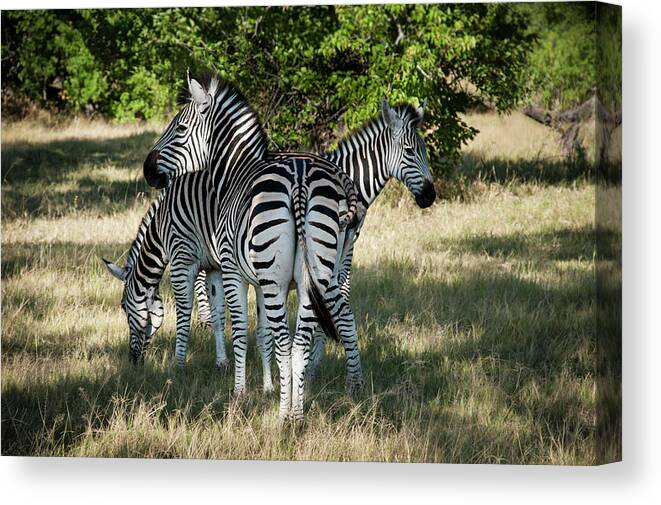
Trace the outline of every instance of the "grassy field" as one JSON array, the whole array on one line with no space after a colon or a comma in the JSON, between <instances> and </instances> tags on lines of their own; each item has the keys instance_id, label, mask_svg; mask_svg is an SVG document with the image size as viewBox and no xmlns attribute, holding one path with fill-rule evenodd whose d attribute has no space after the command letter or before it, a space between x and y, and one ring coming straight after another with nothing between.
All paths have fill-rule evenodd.
<instances>
[{"instance_id":1,"label":"grassy field","mask_svg":"<svg viewBox=\"0 0 661 505\"><path fill-rule=\"evenodd\" d=\"M397 185L371 211L356 250L353 299L367 384L362 396L345 396L343 350L330 344L319 378L309 389L306 424L300 432L277 427L277 398L261 396L261 373L254 344L249 353L249 397L237 403L231 399L232 377L215 370L212 334L195 324L186 370L174 368L174 303L167 279L164 284L166 318L142 369L129 365L126 321L119 305L122 285L107 274L98 257L119 258L125 253L153 194L142 180L142 161L157 134L158 125L126 127L80 121L52 128L26 123L2 125L2 454L11 455L336 460L422 462L591 464L595 461L594 295L594 186L584 181L491 183L479 178L468 201L441 201L422 212ZM475 114L466 119L483 131L466 150L465 173L494 166L560 166L563 161L549 132L517 114L505 119ZM520 138L514 146L501 143L507 138Z\"/></svg>"}]
</instances>

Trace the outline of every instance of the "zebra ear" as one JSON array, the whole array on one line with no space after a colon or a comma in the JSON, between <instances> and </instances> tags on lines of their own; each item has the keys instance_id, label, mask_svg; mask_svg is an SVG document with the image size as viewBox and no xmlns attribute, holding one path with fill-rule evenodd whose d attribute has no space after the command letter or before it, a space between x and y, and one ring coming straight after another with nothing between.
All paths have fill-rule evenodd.
<instances>
[{"instance_id":1,"label":"zebra ear","mask_svg":"<svg viewBox=\"0 0 661 505\"><path fill-rule=\"evenodd\" d=\"M204 105L208 103L209 99L209 95L202 85L196 79L191 77L189 72L187 69L187 78L189 91L192 98L195 104L199 107Z\"/></svg>"},{"instance_id":2,"label":"zebra ear","mask_svg":"<svg viewBox=\"0 0 661 505\"><path fill-rule=\"evenodd\" d=\"M121 281L124 282L126 279L128 271L121 267L103 258L102 259L104 262L106 267L110 273L112 275Z\"/></svg>"},{"instance_id":3,"label":"zebra ear","mask_svg":"<svg viewBox=\"0 0 661 505\"><path fill-rule=\"evenodd\" d=\"M403 127L403 121L397 114L389 105L384 97L381 102L381 108L383 117L386 124L394 133L400 132Z\"/></svg>"}]
</instances>

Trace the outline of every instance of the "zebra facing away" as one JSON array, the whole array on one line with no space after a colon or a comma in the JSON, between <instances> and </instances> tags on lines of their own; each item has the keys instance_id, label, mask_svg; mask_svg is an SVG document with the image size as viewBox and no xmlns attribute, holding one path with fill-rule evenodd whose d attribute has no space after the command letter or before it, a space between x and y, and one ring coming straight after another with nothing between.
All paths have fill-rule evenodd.
<instances>
[{"instance_id":1,"label":"zebra facing away","mask_svg":"<svg viewBox=\"0 0 661 505\"><path fill-rule=\"evenodd\" d=\"M211 313L218 351L224 363L223 319L225 291L232 316L236 365L235 394L242 394L245 385L245 326L245 280L255 285L270 332L276 335L276 353L281 379L281 418L288 417L291 409L295 420L303 419L303 377L307 350L318 317L329 333L334 334L337 315L333 316L327 306L332 306L337 314L341 313L343 300L338 287L332 285L333 270L322 263L328 258L318 246L322 238L337 243L341 222L339 205L328 205L325 201L330 194L343 190L333 165L309 155L295 160L259 164L248 180L247 197L235 214L229 205L218 204L209 171L195 172L175 179L152 205L143 220L124 267L105 261L109 271L125 283L121 306L127 314L130 333L130 352L133 362L142 362L150 340L162 323L163 307L158 288L167 263L171 264L172 285L177 307L177 331L176 354L178 363L183 365L190 323L194 279L201 268L207 272L207 284L211 298ZM286 309L286 296L292 277L296 282L299 294L299 314L292 358ZM232 251L244 251L228 265L224 257L223 244L218 248L219 237L226 232L226 223L236 222ZM231 278L240 276L239 289L233 289ZM301 378L292 386L291 370ZM259 208L265 206L274 214L267 216ZM264 227L273 216L279 224ZM296 235L297 241L292 245L290 237ZM335 249L335 244L321 249ZM273 276L273 265L279 267ZM273 188L274 181L282 188ZM306 217L305 208L311 209Z\"/></svg>"},{"instance_id":2,"label":"zebra facing away","mask_svg":"<svg viewBox=\"0 0 661 505\"><path fill-rule=\"evenodd\" d=\"M123 305L127 312L140 312L128 318L132 335L132 353L142 357L144 346L155 330L148 318L166 258L171 260L173 290L177 299L177 360L183 363L189 326L195 277L200 270L213 271L216 279L221 278L222 289L210 282L212 296L224 298L230 309L235 361L235 395L245 390L245 372L248 284L255 286L262 313L260 321L267 324L271 338L275 338L276 358L280 374L280 417L303 418L304 378L312 335L318 321L331 336L339 332L348 355L355 353L355 329L339 324L348 309L336 280L336 268L344 246L346 225L353 220L357 199L353 184L333 163L311 154L292 154L285 159L262 161L266 139L261 127L246 102L234 88L214 76L205 81L188 78L190 100L175 117L145 161L145 176L152 185L167 187L148 230L154 231L154 240L143 239L144 245L157 244L154 248L144 247L132 273L110 264L108 268L126 281ZM297 286L299 304L295 335L292 342L289 334L286 300L291 281ZM162 168L186 175L174 178L163 176ZM133 337L132 317L140 323L137 338ZM140 284L137 273L147 271L145 286ZM141 303L137 309L131 304L135 299ZM220 313L219 304L210 308ZM200 167L207 169L189 174Z\"/></svg>"},{"instance_id":3,"label":"zebra facing away","mask_svg":"<svg viewBox=\"0 0 661 505\"><path fill-rule=\"evenodd\" d=\"M355 239L366 218L366 211L392 177L402 181L413 195L419 207L428 208L436 198L425 145L419 131L423 121L425 104L416 109L408 105L399 105L392 107L383 99L380 114L360 128L343 139L335 150L324 154L325 158L335 163L354 181L361 207L354 235ZM350 292L352 255L355 241L351 240L343 251L338 277L341 292L348 304ZM317 330L314 339L314 345L307 372L311 377L318 368L324 353L325 345L325 334ZM200 319L204 322L203 316L209 305L205 303L204 282L204 272L199 276L200 284L196 292L200 309ZM352 357L347 356L348 377L358 377L362 375L359 361L355 362ZM258 328L258 335L264 335L264 329ZM353 320L353 313L348 313L347 318ZM273 154L276 159L280 156Z\"/></svg>"}]
</instances>

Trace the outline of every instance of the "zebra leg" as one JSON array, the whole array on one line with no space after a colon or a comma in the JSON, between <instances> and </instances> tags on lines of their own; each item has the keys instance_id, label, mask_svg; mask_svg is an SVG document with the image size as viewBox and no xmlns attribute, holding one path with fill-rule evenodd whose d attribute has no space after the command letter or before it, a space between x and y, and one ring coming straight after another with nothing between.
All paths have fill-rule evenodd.
<instances>
[{"instance_id":1,"label":"zebra leg","mask_svg":"<svg viewBox=\"0 0 661 505\"><path fill-rule=\"evenodd\" d=\"M173 262L171 273L172 288L175 296L177 323L176 321L176 339L175 354L177 365L183 368L185 364L187 351L193 300L194 281L198 270L198 265L178 265Z\"/></svg>"},{"instance_id":2,"label":"zebra leg","mask_svg":"<svg viewBox=\"0 0 661 505\"><path fill-rule=\"evenodd\" d=\"M232 276L223 274L223 278L226 296L225 299L229 307L232 325L232 341L234 354L235 368L235 373L234 392L235 396L240 396L245 392L246 386L246 365L247 343L247 284L241 279L232 278Z\"/></svg>"},{"instance_id":3,"label":"zebra leg","mask_svg":"<svg viewBox=\"0 0 661 505\"><path fill-rule=\"evenodd\" d=\"M291 351L292 347L287 316L287 305L288 285L282 286L272 283L261 285L264 299L264 318L268 323L268 328L272 337L275 341L275 352L280 381L280 395L279 418L282 422L290 417L291 407L291 394L292 388L291 375L292 369L291 364Z\"/></svg>"},{"instance_id":4,"label":"zebra leg","mask_svg":"<svg viewBox=\"0 0 661 505\"><path fill-rule=\"evenodd\" d=\"M347 378L346 385L349 393L362 389L363 385L363 376L360 356L358 348L357 335L354 315L350 305L341 294L339 286L332 284L326 292L325 296L326 302L332 309L331 314L340 336L345 350L347 371Z\"/></svg>"},{"instance_id":5,"label":"zebra leg","mask_svg":"<svg viewBox=\"0 0 661 505\"><path fill-rule=\"evenodd\" d=\"M350 310L350 303L351 267L354 243L354 233L353 231L346 234L344 241L344 246L342 252L342 257L340 270L337 274L341 293ZM325 355L326 336L322 329L317 327L313 339L311 355L306 374L309 380L314 380L318 371L322 360ZM354 314L351 314L352 319Z\"/></svg>"},{"instance_id":6,"label":"zebra leg","mask_svg":"<svg viewBox=\"0 0 661 505\"><path fill-rule=\"evenodd\" d=\"M214 271L205 272L205 296L208 292L210 298L209 303L210 314L209 312L209 319L215 335L216 355L216 367L220 369L226 369L228 366L228 359L226 354L224 337L225 315L225 299L221 272L214 269ZM195 286L197 292L198 283L201 278L198 274ZM198 296L198 302L202 301Z\"/></svg>"},{"instance_id":7,"label":"zebra leg","mask_svg":"<svg viewBox=\"0 0 661 505\"><path fill-rule=\"evenodd\" d=\"M255 288L256 296L256 304L258 320L257 321L256 340L257 346L261 356L263 372L263 392L266 394L272 393L274 389L271 372L271 360L273 349L273 341L268 326L265 309L264 296L260 287Z\"/></svg>"},{"instance_id":8,"label":"zebra leg","mask_svg":"<svg viewBox=\"0 0 661 505\"><path fill-rule=\"evenodd\" d=\"M304 418L304 399L305 375L306 369L309 359L311 342L313 333L316 326L316 318L311 305L307 291L299 289L299 301L296 331L293 342L292 351L292 417L295 422L302 422Z\"/></svg>"},{"instance_id":9,"label":"zebra leg","mask_svg":"<svg viewBox=\"0 0 661 505\"><path fill-rule=\"evenodd\" d=\"M310 381L315 379L321 363L325 354L325 345L326 335L319 327L315 331L313 339L309 362L306 371L306 376Z\"/></svg>"},{"instance_id":10,"label":"zebra leg","mask_svg":"<svg viewBox=\"0 0 661 505\"><path fill-rule=\"evenodd\" d=\"M201 324L209 326L213 326L210 303L208 296L208 285L206 281L207 272L201 269L195 281L195 293L198 304L198 317Z\"/></svg>"}]
</instances>

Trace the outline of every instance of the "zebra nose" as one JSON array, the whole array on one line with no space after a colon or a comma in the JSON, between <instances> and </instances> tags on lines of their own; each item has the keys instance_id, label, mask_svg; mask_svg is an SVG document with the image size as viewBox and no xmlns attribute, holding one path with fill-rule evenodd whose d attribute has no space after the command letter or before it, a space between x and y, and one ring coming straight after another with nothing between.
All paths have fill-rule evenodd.
<instances>
[{"instance_id":1,"label":"zebra nose","mask_svg":"<svg viewBox=\"0 0 661 505\"><path fill-rule=\"evenodd\" d=\"M143 170L144 177L149 185L157 189L161 189L168 185L168 176L158 171L158 162L160 154L158 150L154 149L148 155L144 163Z\"/></svg>"},{"instance_id":2,"label":"zebra nose","mask_svg":"<svg viewBox=\"0 0 661 505\"><path fill-rule=\"evenodd\" d=\"M415 195L417 205L421 208L426 208L432 205L436 198L436 194L434 186L431 181L425 181L425 182L419 194Z\"/></svg>"}]
</instances>

